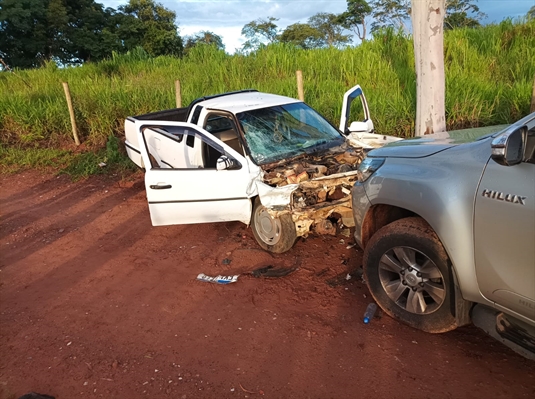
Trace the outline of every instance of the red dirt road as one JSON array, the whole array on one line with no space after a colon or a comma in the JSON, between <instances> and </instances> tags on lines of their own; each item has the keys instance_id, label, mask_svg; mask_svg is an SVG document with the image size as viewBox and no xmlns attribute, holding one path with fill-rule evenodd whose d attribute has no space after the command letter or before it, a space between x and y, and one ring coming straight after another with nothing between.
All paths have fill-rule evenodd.
<instances>
[{"instance_id":1,"label":"red dirt road","mask_svg":"<svg viewBox=\"0 0 535 399\"><path fill-rule=\"evenodd\" d=\"M346 237L312 237L299 243L287 254L272 256L258 249L250 229L239 223L151 227L141 173L128 182L99 178L73 183L68 178L32 172L0 176L0 399L16 398L32 390L64 399L79 397L100 398L458 398L535 398L535 364L521 357L471 326L447 334L429 335L409 328L385 316L364 326L362 316L371 296L354 271L361 263L361 252L347 246L352 240ZM268 265L300 268L289 276L269 280L242 274L237 283L225 286L195 281L200 272L210 275L242 273ZM347 281L344 276L352 272L356 275Z\"/></svg>"}]
</instances>

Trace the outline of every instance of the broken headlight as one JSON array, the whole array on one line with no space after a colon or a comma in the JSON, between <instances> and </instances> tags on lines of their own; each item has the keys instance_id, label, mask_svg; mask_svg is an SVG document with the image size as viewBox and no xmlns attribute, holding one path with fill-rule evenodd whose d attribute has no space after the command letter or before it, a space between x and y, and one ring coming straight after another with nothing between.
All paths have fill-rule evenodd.
<instances>
[{"instance_id":1,"label":"broken headlight","mask_svg":"<svg viewBox=\"0 0 535 399\"><path fill-rule=\"evenodd\" d=\"M358 171L358 181L361 183L365 182L371 175L381 167L385 160L384 158L376 158L366 157L359 166Z\"/></svg>"}]
</instances>

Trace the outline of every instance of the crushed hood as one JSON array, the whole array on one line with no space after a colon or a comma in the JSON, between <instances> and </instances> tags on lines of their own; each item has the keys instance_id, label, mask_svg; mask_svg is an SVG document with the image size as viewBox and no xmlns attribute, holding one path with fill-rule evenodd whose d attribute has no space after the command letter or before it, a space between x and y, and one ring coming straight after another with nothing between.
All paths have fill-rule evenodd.
<instances>
[{"instance_id":1,"label":"crushed hood","mask_svg":"<svg viewBox=\"0 0 535 399\"><path fill-rule=\"evenodd\" d=\"M261 166L264 171L263 181L269 186L278 187L295 184L319 178L356 171L365 154L363 148L355 148L346 142L341 145L323 151L310 154L302 154L293 158Z\"/></svg>"},{"instance_id":2,"label":"crushed hood","mask_svg":"<svg viewBox=\"0 0 535 399\"><path fill-rule=\"evenodd\" d=\"M365 155L363 148L356 148L346 142L339 146L311 154L302 154L296 157L262 166L263 172L262 181L257 180L256 185L261 202L274 217L284 213L290 213L296 227L297 236L306 236L311 229L320 234L335 234L345 228L354 225L351 212L350 191L357 178L357 169Z\"/></svg>"}]
</instances>

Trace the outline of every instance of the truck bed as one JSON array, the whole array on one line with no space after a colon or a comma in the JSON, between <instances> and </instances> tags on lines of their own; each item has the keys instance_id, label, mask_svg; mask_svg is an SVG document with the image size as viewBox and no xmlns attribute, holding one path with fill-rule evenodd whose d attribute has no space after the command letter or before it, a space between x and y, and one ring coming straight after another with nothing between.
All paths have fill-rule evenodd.
<instances>
[{"instance_id":1,"label":"truck bed","mask_svg":"<svg viewBox=\"0 0 535 399\"><path fill-rule=\"evenodd\" d=\"M139 145L135 125L135 120L151 120L177 122L187 122L188 115L191 107L185 107L183 108L176 108L154 112L127 118L124 125L125 133L125 144L127 153L130 159L139 167L144 168L144 166L139 149Z\"/></svg>"}]
</instances>

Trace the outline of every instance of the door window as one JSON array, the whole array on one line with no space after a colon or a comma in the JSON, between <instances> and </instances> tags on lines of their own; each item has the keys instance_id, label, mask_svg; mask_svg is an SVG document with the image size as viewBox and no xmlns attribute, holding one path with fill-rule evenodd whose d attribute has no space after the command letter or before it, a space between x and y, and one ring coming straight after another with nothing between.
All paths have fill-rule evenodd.
<instances>
[{"instance_id":1,"label":"door window","mask_svg":"<svg viewBox=\"0 0 535 399\"><path fill-rule=\"evenodd\" d=\"M206 118L204 126L204 129L223 142L241 155L244 155L243 147L235 124L233 118L228 115L217 113L210 113Z\"/></svg>"},{"instance_id":2,"label":"door window","mask_svg":"<svg viewBox=\"0 0 535 399\"><path fill-rule=\"evenodd\" d=\"M216 169L217 159L223 155L234 158L226 153L224 147L204 136L194 129L188 127L176 126L169 127L147 128L143 130L143 138L145 142L152 169ZM186 136L185 140L182 138Z\"/></svg>"}]
</instances>

